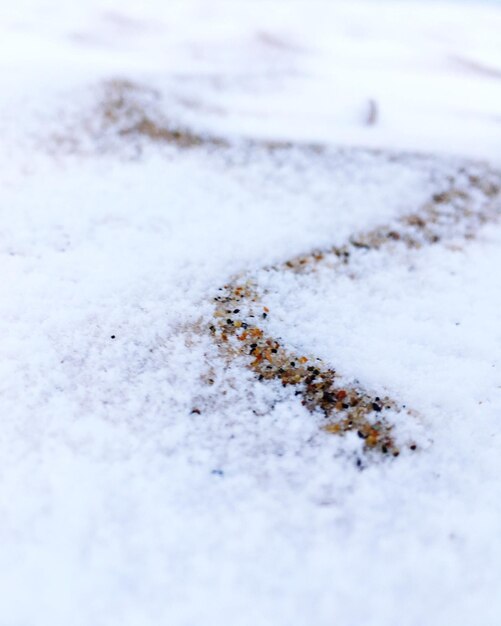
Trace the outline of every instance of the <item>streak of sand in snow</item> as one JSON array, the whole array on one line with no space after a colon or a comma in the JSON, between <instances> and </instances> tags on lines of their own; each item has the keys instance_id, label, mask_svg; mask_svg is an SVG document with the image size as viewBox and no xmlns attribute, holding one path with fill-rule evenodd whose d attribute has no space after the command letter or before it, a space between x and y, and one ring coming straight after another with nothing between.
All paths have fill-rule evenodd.
<instances>
[{"instance_id":1,"label":"streak of sand in snow","mask_svg":"<svg viewBox=\"0 0 501 626\"><path fill-rule=\"evenodd\" d=\"M233 274L287 258L315 246L342 242L353 232L413 209L435 191L420 166L350 152L324 159L293 150L282 163L259 150L228 162L209 152L150 151L135 160L112 154L83 158L60 153L54 160L33 139L62 122L66 110L89 112L100 80L123 77L161 88L168 111L183 123L219 134L420 149L500 160L500 9L478 5L309 2L40 2L20 0L2 8L1 39L0 251L1 255L0 438L0 625L5 626L271 625L499 625L501 545L498 324L499 226L493 226L462 252L440 249L367 267L359 283L330 283L326 274L305 285L277 282L274 309L283 322L280 332L365 377L397 389L426 414L434 444L424 453L359 472L341 453L358 442L319 435L318 421L279 388L260 386L239 365L225 366L208 336L186 333L211 312L212 290ZM376 124L366 125L369 99L379 106Z\"/></svg>"}]
</instances>

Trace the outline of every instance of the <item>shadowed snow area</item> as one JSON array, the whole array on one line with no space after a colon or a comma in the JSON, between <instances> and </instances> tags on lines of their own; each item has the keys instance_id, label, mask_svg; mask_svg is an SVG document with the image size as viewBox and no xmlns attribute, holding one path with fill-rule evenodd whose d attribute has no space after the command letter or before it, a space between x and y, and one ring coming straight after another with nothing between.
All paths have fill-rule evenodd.
<instances>
[{"instance_id":1,"label":"shadowed snow area","mask_svg":"<svg viewBox=\"0 0 501 626\"><path fill-rule=\"evenodd\" d=\"M1 67L5 72L0 100L0 476L0 626L145 626L153 623L174 626L329 626L333 624L387 626L498 625L501 618L501 476L500 262L501 64L501 9L481 4L322 2L109 2L63 3L24 0L6 8L0 29ZM398 440L417 442L418 450L403 449L398 458L366 454L356 431L337 436L325 431L325 415L302 404L295 389L276 378L259 381L248 356L238 356L209 332L220 287L252 280L263 299L259 328L294 352L318 359L369 392L383 392L407 410L389 418ZM425 232L422 245L385 229L395 245L375 245L379 230L406 222ZM342 272L329 260L349 244L362 251ZM326 255L311 271L298 271L302 258L318 255ZM437 238L426 230L429 215L436 217ZM445 213L425 213L435 202ZM447 223L447 208L461 216Z\"/></svg>"}]
</instances>

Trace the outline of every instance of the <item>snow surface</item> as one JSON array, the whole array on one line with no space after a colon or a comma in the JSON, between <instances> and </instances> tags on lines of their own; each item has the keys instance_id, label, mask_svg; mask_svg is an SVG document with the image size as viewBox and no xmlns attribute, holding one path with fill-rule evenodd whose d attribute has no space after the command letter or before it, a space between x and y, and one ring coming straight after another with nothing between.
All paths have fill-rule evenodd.
<instances>
[{"instance_id":1,"label":"snow surface","mask_svg":"<svg viewBox=\"0 0 501 626\"><path fill-rule=\"evenodd\" d=\"M276 152L240 143L241 137L401 149L501 161L501 8L478 4L350 2L169 2L20 0L2 8L1 37L0 253L2 262L0 344L0 626L291 625L499 625L501 618L501 454L500 301L501 226L488 225L475 240L456 248L441 246L399 255L378 254L351 280L320 271L312 277L268 275L270 329L297 347L316 354L371 386L382 386L420 413L431 444L419 452L358 470L345 452L360 442L328 436L287 390L257 383L240 362L226 363L205 330L216 289L237 273L254 271L316 247L341 244L352 234L416 209L437 190L432 173L451 166L450 157L389 159L383 154L331 149L322 154L302 147ZM103 80L128 79L160 89L167 114L183 125L228 138L233 147L221 150L144 146L139 154L122 139L109 151L86 134L84 121L96 110ZM50 137L58 129L87 146L82 153L55 149ZM377 106L375 125L367 124L371 99Z\"/></svg>"}]
</instances>

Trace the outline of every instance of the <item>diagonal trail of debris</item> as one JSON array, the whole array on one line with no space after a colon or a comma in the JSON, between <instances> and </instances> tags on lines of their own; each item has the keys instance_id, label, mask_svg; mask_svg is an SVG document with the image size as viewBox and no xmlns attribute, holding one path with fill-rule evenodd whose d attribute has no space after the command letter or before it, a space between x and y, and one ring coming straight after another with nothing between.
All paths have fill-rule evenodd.
<instances>
[{"instance_id":1,"label":"diagonal trail of debris","mask_svg":"<svg viewBox=\"0 0 501 626\"><path fill-rule=\"evenodd\" d=\"M387 455L399 456L400 450L393 433L391 413L405 411L412 416L412 411L398 404L384 394L370 394L356 383L347 383L337 371L318 358L298 354L293 348L266 334L262 326L270 312L264 304L255 280L246 276L237 278L220 289L215 301L214 321L209 325L212 335L223 351L233 358L243 356L260 381L279 380L283 386L294 386L303 405L312 412L321 411L328 420L324 430L339 435L355 430L363 440L365 449L377 451ZM369 250L381 250L397 246L412 249L447 241L471 239L482 225L497 218L500 211L499 200L501 185L501 175L485 167L473 165L469 168L460 168L455 176L449 177L448 186L443 192L436 194L419 211L404 216L388 226L382 226L354 236L344 245L297 256L279 265L268 267L264 271L312 272L322 264L328 264L338 273L348 270ZM416 444L410 440L406 445L412 450L416 450Z\"/></svg>"}]
</instances>

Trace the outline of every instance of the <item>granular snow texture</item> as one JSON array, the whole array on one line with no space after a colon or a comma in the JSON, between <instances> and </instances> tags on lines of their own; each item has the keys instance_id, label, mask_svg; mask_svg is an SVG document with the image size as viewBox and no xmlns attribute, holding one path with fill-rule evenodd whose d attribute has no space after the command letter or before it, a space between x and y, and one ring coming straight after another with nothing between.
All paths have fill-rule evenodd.
<instances>
[{"instance_id":1,"label":"granular snow texture","mask_svg":"<svg viewBox=\"0 0 501 626\"><path fill-rule=\"evenodd\" d=\"M0 626L200 626L346 626L498 625L501 618L501 468L500 285L501 239L499 185L501 88L500 9L476 5L308 2L137 2L40 3L25 0L5 8L0 43L5 86L0 95L0 255L3 271L0 286ZM364 439L351 431L340 437L326 431L323 411L311 411L280 378L259 381L247 357L229 354L210 332L218 289L243 277L253 280L267 310L259 323L265 333L307 358L318 358L364 390L385 393L406 410L392 416L396 437L420 444L395 458L364 451ZM339 271L327 252L421 212L430 201L440 203L451 180L459 180L469 205L458 220L440 222L434 245L363 246L354 263ZM311 271L292 271L286 266L319 249L328 257Z\"/></svg>"}]
</instances>

